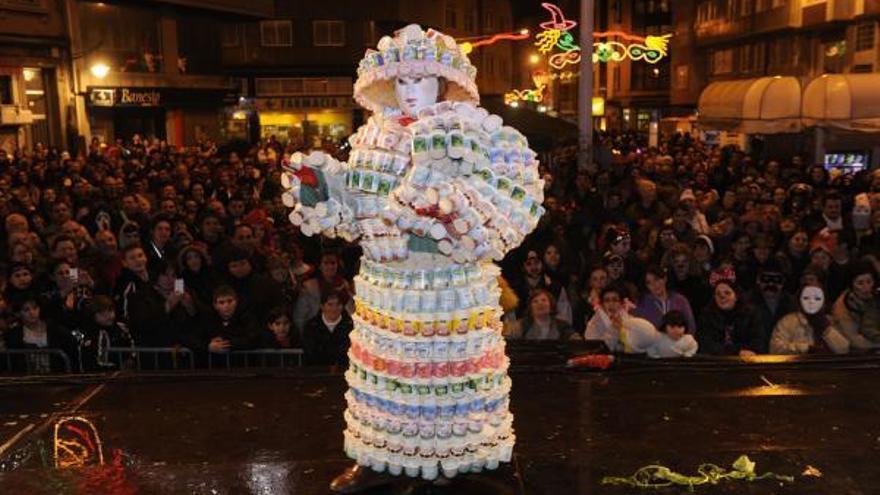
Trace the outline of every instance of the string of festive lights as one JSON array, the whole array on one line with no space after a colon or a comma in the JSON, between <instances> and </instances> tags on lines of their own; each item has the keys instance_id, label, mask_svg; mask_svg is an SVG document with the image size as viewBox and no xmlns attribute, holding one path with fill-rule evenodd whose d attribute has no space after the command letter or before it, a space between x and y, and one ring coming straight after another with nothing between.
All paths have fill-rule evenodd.
<instances>
[{"instance_id":1,"label":"string of festive lights","mask_svg":"<svg viewBox=\"0 0 880 495\"><path fill-rule=\"evenodd\" d=\"M466 38L461 38L457 40L464 54L468 54L472 52L474 48L482 46L490 45L502 40L521 40L529 38L530 34L529 29L524 29L516 32L502 33L489 36L490 37L481 36Z\"/></svg>"},{"instance_id":2,"label":"string of festive lights","mask_svg":"<svg viewBox=\"0 0 880 495\"><path fill-rule=\"evenodd\" d=\"M593 39L601 39L592 43L591 63L608 62L619 62L628 58L634 61L644 61L650 63L657 63L668 54L668 41L672 34L657 36L650 35L644 37L619 31L596 32ZM551 20L540 24L543 31L536 35L535 45L540 53L547 54L558 48L559 52L549 56L548 64L555 69L560 70L567 66L581 62L581 48L575 43L574 36L569 31L578 24L566 18L559 7L550 3L541 3L543 7L551 13ZM611 37L611 40L600 41Z\"/></svg>"},{"instance_id":3,"label":"string of festive lights","mask_svg":"<svg viewBox=\"0 0 880 495\"><path fill-rule=\"evenodd\" d=\"M504 94L504 101L506 105L517 106L519 101L535 102L535 103L543 101L545 85L542 84L532 89L516 90L516 89Z\"/></svg>"}]
</instances>

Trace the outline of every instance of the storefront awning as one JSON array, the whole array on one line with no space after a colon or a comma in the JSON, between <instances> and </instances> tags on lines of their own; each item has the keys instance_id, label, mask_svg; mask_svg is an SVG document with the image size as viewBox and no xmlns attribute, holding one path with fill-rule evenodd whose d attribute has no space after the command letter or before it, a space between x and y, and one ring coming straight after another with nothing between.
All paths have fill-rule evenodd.
<instances>
[{"instance_id":1,"label":"storefront awning","mask_svg":"<svg viewBox=\"0 0 880 495\"><path fill-rule=\"evenodd\" d=\"M866 132L880 132L880 74L872 73L863 74L826 74L811 81L804 90L803 105L803 125L826 127Z\"/></svg>"},{"instance_id":2,"label":"storefront awning","mask_svg":"<svg viewBox=\"0 0 880 495\"><path fill-rule=\"evenodd\" d=\"M776 76L732 81L714 82L704 89L699 99L699 121L702 126L710 129L734 132L764 134L792 133L801 131L801 84L797 78Z\"/></svg>"}]
</instances>

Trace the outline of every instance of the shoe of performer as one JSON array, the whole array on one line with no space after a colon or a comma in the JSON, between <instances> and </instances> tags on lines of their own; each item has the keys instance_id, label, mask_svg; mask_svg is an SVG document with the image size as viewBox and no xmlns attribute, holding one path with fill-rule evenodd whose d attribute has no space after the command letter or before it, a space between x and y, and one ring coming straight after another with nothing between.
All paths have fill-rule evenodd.
<instances>
[{"instance_id":1,"label":"shoe of performer","mask_svg":"<svg viewBox=\"0 0 880 495\"><path fill-rule=\"evenodd\" d=\"M391 482L391 477L386 473L379 473L367 467L356 464L347 469L330 483L330 488L333 492L345 494L357 493L368 489L387 484Z\"/></svg>"}]
</instances>

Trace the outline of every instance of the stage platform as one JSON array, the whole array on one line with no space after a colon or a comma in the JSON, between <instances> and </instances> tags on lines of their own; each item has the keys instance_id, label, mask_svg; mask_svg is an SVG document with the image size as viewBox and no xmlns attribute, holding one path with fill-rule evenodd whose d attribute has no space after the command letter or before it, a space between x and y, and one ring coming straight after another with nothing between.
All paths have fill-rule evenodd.
<instances>
[{"instance_id":1,"label":"stage platform","mask_svg":"<svg viewBox=\"0 0 880 495\"><path fill-rule=\"evenodd\" d=\"M658 462L690 475L704 461L728 467L742 453L757 463L757 473L771 471L796 477L793 484L783 485L776 481L732 482L696 488L695 494L880 494L880 394L878 364L873 358L802 363L735 364L723 362L695 362L691 365L625 362L606 372L565 371L557 356L526 354L513 369L512 407L518 441L512 463L496 472L454 480L449 486L413 486L403 483L370 493L505 494L634 494L640 490L600 485L603 476L627 476L643 465ZM328 481L351 463L342 453L342 421L344 382L341 373L307 369L275 372L172 373L0 380L0 494L328 494ZM100 462L96 453L99 445L104 465L56 470L56 462ZM74 424L81 435L72 445L65 436L65 424ZM684 487L643 492L666 494L687 493ZM802 476L808 465L821 471L821 476ZM56 447L55 430L61 421L61 432L62 450Z\"/></svg>"}]
</instances>

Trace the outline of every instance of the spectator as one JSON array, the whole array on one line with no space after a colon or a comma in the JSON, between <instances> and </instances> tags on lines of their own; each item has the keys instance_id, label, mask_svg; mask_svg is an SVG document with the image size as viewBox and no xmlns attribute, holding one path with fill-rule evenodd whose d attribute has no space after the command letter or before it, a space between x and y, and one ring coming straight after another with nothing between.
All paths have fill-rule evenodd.
<instances>
[{"instance_id":1,"label":"spectator","mask_svg":"<svg viewBox=\"0 0 880 495\"><path fill-rule=\"evenodd\" d=\"M214 291L212 301L213 310L203 321L199 335L194 346L194 349L207 350L213 353L222 353L237 350L245 350L263 347L272 347L273 336L265 329L259 328L254 320L240 309L237 295L232 287L225 285L221 285Z\"/></svg>"},{"instance_id":2,"label":"spectator","mask_svg":"<svg viewBox=\"0 0 880 495\"><path fill-rule=\"evenodd\" d=\"M116 312L114 302L109 296L99 295L89 301L86 309L87 317L85 324L81 326L82 340L79 347L79 367L84 371L97 371L118 368L122 363L112 361L109 352L109 348L134 347L135 345L127 326L116 318Z\"/></svg>"},{"instance_id":3,"label":"spectator","mask_svg":"<svg viewBox=\"0 0 880 495\"><path fill-rule=\"evenodd\" d=\"M231 249L226 266L227 272L227 282L235 291L238 297L238 304L240 311L248 314L261 315L266 315L271 308L281 305L282 301L281 286L267 274L256 273L251 263L250 254L238 247Z\"/></svg>"},{"instance_id":4,"label":"spectator","mask_svg":"<svg viewBox=\"0 0 880 495\"><path fill-rule=\"evenodd\" d=\"M350 345L349 335L353 328L353 322L350 316L343 310L344 306L343 300L346 296L334 291L327 291L321 295L320 313L308 321L303 332L303 344L305 363L313 365L328 365L345 366L348 362L347 352Z\"/></svg>"},{"instance_id":5,"label":"spectator","mask_svg":"<svg viewBox=\"0 0 880 495\"><path fill-rule=\"evenodd\" d=\"M647 356L654 358L663 358L692 357L698 351L698 345L692 334L688 333L687 328L687 319L683 313L677 310L671 310L664 315L659 328L660 334L655 344L647 349Z\"/></svg>"},{"instance_id":6,"label":"spectator","mask_svg":"<svg viewBox=\"0 0 880 495\"><path fill-rule=\"evenodd\" d=\"M611 352L638 353L645 353L651 347L655 345L659 337L657 331L651 323L646 320L630 316L624 304L624 292L618 285L610 285L601 291L601 306L596 312L587 325L584 336L585 340L602 340Z\"/></svg>"},{"instance_id":7,"label":"spectator","mask_svg":"<svg viewBox=\"0 0 880 495\"><path fill-rule=\"evenodd\" d=\"M777 322L783 317L797 310L797 304L793 296L784 291L785 277L780 266L777 262L771 262L761 268L757 276L756 291L751 298L756 310L760 313L759 317L764 326L764 335L769 339Z\"/></svg>"},{"instance_id":8,"label":"spectator","mask_svg":"<svg viewBox=\"0 0 880 495\"><path fill-rule=\"evenodd\" d=\"M573 331L570 324L564 320L556 317L553 311L556 306L553 296L548 289L538 288L531 292L527 303L528 309L525 317L518 320L505 337L512 339L537 340L566 340L579 339L578 334Z\"/></svg>"},{"instance_id":9,"label":"spectator","mask_svg":"<svg viewBox=\"0 0 880 495\"><path fill-rule=\"evenodd\" d=\"M123 252L123 262L124 270L116 286L115 297L120 313L129 324L130 331L133 338L140 346L151 347L161 347L170 343L170 321L166 312L166 300L155 286L148 270L147 256L143 248L138 245L133 245L126 248Z\"/></svg>"},{"instance_id":10,"label":"spectator","mask_svg":"<svg viewBox=\"0 0 880 495\"><path fill-rule=\"evenodd\" d=\"M783 317L775 326L770 343L770 353L775 354L792 354L825 353L846 354L849 350L849 341L836 329L827 313L827 305L822 287L812 286L803 286L799 292L798 299L799 303L798 310Z\"/></svg>"},{"instance_id":11,"label":"spectator","mask_svg":"<svg viewBox=\"0 0 880 495\"><path fill-rule=\"evenodd\" d=\"M150 233L149 237L144 244L146 253L148 260L148 269L151 275L155 276L159 267L163 261L166 266L169 260L173 260L174 256L173 247L171 243L172 227L170 218L160 215L153 220L150 227Z\"/></svg>"},{"instance_id":12,"label":"spectator","mask_svg":"<svg viewBox=\"0 0 880 495\"><path fill-rule=\"evenodd\" d=\"M692 310L687 299L673 290L669 290L667 286L667 273L665 269L656 265L652 265L646 271L644 282L645 290L632 314L650 322L658 329L666 313L673 310L681 312L685 318L687 331L692 334L697 330Z\"/></svg>"},{"instance_id":13,"label":"spectator","mask_svg":"<svg viewBox=\"0 0 880 495\"><path fill-rule=\"evenodd\" d=\"M54 349L63 351L73 363L76 358L76 344L68 330L60 326L57 321L49 320L43 315L40 302L35 296L31 295L12 307L12 312L17 317L4 334L6 347L10 349ZM45 354L39 355L29 355L25 360L16 364L12 367L19 370L25 369L32 373L47 373L61 370L61 363L58 359Z\"/></svg>"},{"instance_id":14,"label":"spectator","mask_svg":"<svg viewBox=\"0 0 880 495\"><path fill-rule=\"evenodd\" d=\"M876 273L871 263L863 262L855 265L852 269L849 286L834 303L832 312L836 325L848 340L851 348L860 350L880 347L880 305L876 290Z\"/></svg>"},{"instance_id":15,"label":"spectator","mask_svg":"<svg viewBox=\"0 0 880 495\"><path fill-rule=\"evenodd\" d=\"M714 297L700 315L696 337L700 352L705 354L722 355L736 355L747 357L766 352L763 326L756 311L745 301L740 298L735 282L735 276L732 268L728 267L713 274Z\"/></svg>"},{"instance_id":16,"label":"spectator","mask_svg":"<svg viewBox=\"0 0 880 495\"><path fill-rule=\"evenodd\" d=\"M289 314L289 310L283 307L278 307L271 310L266 320L268 329L272 333L274 346L282 349L295 347L295 341L291 332L291 320Z\"/></svg>"},{"instance_id":17,"label":"spectator","mask_svg":"<svg viewBox=\"0 0 880 495\"><path fill-rule=\"evenodd\" d=\"M349 314L354 311L353 300L354 293L349 283L341 274L341 261L335 252L326 252L321 255L317 271L313 277L303 282L293 313L293 322L295 327L300 334L304 331L306 322L317 316L320 311L320 295L328 292L338 292Z\"/></svg>"}]
</instances>

